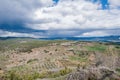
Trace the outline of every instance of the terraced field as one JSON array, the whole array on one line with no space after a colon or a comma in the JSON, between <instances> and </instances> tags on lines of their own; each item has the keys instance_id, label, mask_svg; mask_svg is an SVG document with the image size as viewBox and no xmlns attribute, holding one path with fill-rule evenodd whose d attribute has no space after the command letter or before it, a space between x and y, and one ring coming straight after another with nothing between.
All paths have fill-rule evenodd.
<instances>
[{"instance_id":1,"label":"terraced field","mask_svg":"<svg viewBox=\"0 0 120 80\"><path fill-rule=\"evenodd\" d=\"M119 61L120 57L120 45L109 43L93 42L73 41L58 40L46 41L30 39L9 39L11 40L6 40L0 41L0 80L39 80L43 79L52 80L65 80L68 74L75 71L79 68L97 67L100 66L109 67L109 68L117 71L118 73L119 71L120 65Z\"/></svg>"}]
</instances>

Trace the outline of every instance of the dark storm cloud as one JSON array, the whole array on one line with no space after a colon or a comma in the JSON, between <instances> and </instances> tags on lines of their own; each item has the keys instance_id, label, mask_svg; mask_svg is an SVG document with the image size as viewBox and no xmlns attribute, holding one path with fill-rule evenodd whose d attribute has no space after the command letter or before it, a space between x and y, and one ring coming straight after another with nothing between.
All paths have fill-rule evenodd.
<instances>
[{"instance_id":1,"label":"dark storm cloud","mask_svg":"<svg viewBox=\"0 0 120 80\"><path fill-rule=\"evenodd\" d=\"M20 31L22 32L27 31L25 32L29 31L28 32L32 31L36 31L37 30L33 30L25 27L25 24L28 23L32 22L31 15L32 17L33 13L35 10L44 6L48 6L50 3L50 2L50 0L48 2L49 2L48 4L47 2L46 0L28 0L30 1L24 0L0 0L0 29L5 30L14 31L18 32Z\"/></svg>"},{"instance_id":2,"label":"dark storm cloud","mask_svg":"<svg viewBox=\"0 0 120 80\"><path fill-rule=\"evenodd\" d=\"M11 0L13 1L9 0L0 0L0 23L11 23L9 24L14 23L14 25L16 21L20 23L24 23L22 22L26 23L24 22L29 21L30 17L32 14L32 12L38 8L45 6L49 5L48 4L47 2L40 0L28 0L30 1L24 0Z\"/></svg>"}]
</instances>

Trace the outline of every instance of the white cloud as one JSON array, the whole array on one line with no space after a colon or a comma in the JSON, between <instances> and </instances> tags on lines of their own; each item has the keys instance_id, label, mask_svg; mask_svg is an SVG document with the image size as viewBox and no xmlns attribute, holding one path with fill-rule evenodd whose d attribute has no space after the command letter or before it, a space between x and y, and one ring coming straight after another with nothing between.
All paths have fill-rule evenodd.
<instances>
[{"instance_id":1,"label":"white cloud","mask_svg":"<svg viewBox=\"0 0 120 80\"><path fill-rule=\"evenodd\" d=\"M74 36L77 37L95 37L100 36L98 37L103 36L111 36L111 35L115 36L120 34L120 29L112 29L108 30L102 29L104 30L99 30L85 31L80 34Z\"/></svg>"},{"instance_id":2,"label":"white cloud","mask_svg":"<svg viewBox=\"0 0 120 80\"><path fill-rule=\"evenodd\" d=\"M58 30L79 29L79 30L84 29L115 29L120 28L120 11L119 9L103 10L99 10L97 9L101 6L100 5L96 3L96 4L89 1L83 0L73 0L75 1L69 0L60 0L60 1L56 6L50 7L46 7L39 9L37 9L32 17L33 21L33 23L26 23L27 27L38 30Z\"/></svg>"},{"instance_id":3,"label":"white cloud","mask_svg":"<svg viewBox=\"0 0 120 80\"><path fill-rule=\"evenodd\" d=\"M79 36L88 37L93 37L102 36L106 36L111 35L103 31L93 31L91 32L86 32Z\"/></svg>"},{"instance_id":4,"label":"white cloud","mask_svg":"<svg viewBox=\"0 0 120 80\"><path fill-rule=\"evenodd\" d=\"M115 8L120 7L120 0L108 0L110 4L110 6L111 8Z\"/></svg>"},{"instance_id":5,"label":"white cloud","mask_svg":"<svg viewBox=\"0 0 120 80\"><path fill-rule=\"evenodd\" d=\"M38 38L42 38L44 36L39 36L32 34L26 33L22 33L12 32L0 30L0 37L27 37Z\"/></svg>"}]
</instances>

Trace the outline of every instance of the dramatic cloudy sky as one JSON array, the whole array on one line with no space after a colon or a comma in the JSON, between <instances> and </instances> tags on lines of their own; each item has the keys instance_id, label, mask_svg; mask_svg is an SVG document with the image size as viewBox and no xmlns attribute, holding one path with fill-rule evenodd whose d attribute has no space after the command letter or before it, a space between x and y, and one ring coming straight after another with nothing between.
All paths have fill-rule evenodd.
<instances>
[{"instance_id":1,"label":"dramatic cloudy sky","mask_svg":"<svg viewBox=\"0 0 120 80\"><path fill-rule=\"evenodd\" d=\"M36 38L51 37L83 37L101 36L116 35L120 35L120 0L28 0L0 0L0 37L6 37L10 36L15 37L32 37Z\"/></svg>"}]
</instances>

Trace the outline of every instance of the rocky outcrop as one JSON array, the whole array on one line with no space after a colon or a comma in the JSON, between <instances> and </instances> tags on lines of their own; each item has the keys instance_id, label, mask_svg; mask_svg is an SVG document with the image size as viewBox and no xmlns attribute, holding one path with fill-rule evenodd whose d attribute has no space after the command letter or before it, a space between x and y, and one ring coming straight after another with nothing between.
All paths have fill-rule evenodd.
<instances>
[{"instance_id":1,"label":"rocky outcrop","mask_svg":"<svg viewBox=\"0 0 120 80\"><path fill-rule=\"evenodd\" d=\"M120 76L114 71L109 69L109 68L104 67L100 67L98 68L94 68L84 69L80 69L77 71L73 73L69 74L69 76L65 79L68 80L120 80Z\"/></svg>"}]
</instances>

